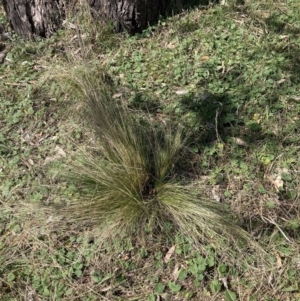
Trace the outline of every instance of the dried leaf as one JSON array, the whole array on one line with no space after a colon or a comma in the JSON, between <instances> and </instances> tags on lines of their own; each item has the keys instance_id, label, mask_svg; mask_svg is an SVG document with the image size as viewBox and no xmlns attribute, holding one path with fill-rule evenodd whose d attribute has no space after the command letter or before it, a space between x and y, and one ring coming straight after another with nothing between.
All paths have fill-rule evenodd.
<instances>
[{"instance_id":1,"label":"dried leaf","mask_svg":"<svg viewBox=\"0 0 300 301\"><path fill-rule=\"evenodd\" d=\"M220 279L222 282L225 288L228 289L228 281L227 277L222 278Z\"/></svg>"},{"instance_id":2,"label":"dried leaf","mask_svg":"<svg viewBox=\"0 0 300 301\"><path fill-rule=\"evenodd\" d=\"M176 44L175 41L171 41L173 42L168 43L166 47L169 49L173 49L176 48Z\"/></svg>"},{"instance_id":3,"label":"dried leaf","mask_svg":"<svg viewBox=\"0 0 300 301\"><path fill-rule=\"evenodd\" d=\"M199 59L202 61L206 61L210 59L210 57L208 56L203 56Z\"/></svg>"},{"instance_id":4,"label":"dried leaf","mask_svg":"<svg viewBox=\"0 0 300 301\"><path fill-rule=\"evenodd\" d=\"M286 79L284 78L279 80L275 83L280 84L286 81Z\"/></svg>"},{"instance_id":5,"label":"dried leaf","mask_svg":"<svg viewBox=\"0 0 300 301\"><path fill-rule=\"evenodd\" d=\"M63 26L70 29L76 29L77 28L75 24L72 23L65 20L63 22Z\"/></svg>"},{"instance_id":6,"label":"dried leaf","mask_svg":"<svg viewBox=\"0 0 300 301\"><path fill-rule=\"evenodd\" d=\"M171 257L175 250L176 246L177 245L173 245L169 250L165 256L164 261L166 263L168 263L169 262Z\"/></svg>"},{"instance_id":7,"label":"dried leaf","mask_svg":"<svg viewBox=\"0 0 300 301\"><path fill-rule=\"evenodd\" d=\"M241 146L248 146L248 145L245 141L240 138L236 137L231 137L232 141L238 145Z\"/></svg>"},{"instance_id":8,"label":"dried leaf","mask_svg":"<svg viewBox=\"0 0 300 301\"><path fill-rule=\"evenodd\" d=\"M269 181L273 184L277 192L279 192L282 187L283 189L284 182L281 175L282 173L287 174L289 174L288 170L286 168L280 169L282 168L277 168L276 171L277 172L273 174L268 177Z\"/></svg>"},{"instance_id":9,"label":"dried leaf","mask_svg":"<svg viewBox=\"0 0 300 301\"><path fill-rule=\"evenodd\" d=\"M268 278L268 284L271 285L273 281L274 276L272 272L271 272Z\"/></svg>"},{"instance_id":10,"label":"dried leaf","mask_svg":"<svg viewBox=\"0 0 300 301\"><path fill-rule=\"evenodd\" d=\"M188 93L190 91L186 90L179 90L175 92L177 95L184 95Z\"/></svg>"},{"instance_id":11,"label":"dried leaf","mask_svg":"<svg viewBox=\"0 0 300 301\"><path fill-rule=\"evenodd\" d=\"M66 153L65 152L60 146L56 146L55 148L56 154L59 158L64 158L66 157Z\"/></svg>"},{"instance_id":12,"label":"dried leaf","mask_svg":"<svg viewBox=\"0 0 300 301\"><path fill-rule=\"evenodd\" d=\"M220 3L221 6L228 6L228 4L226 0L221 0Z\"/></svg>"},{"instance_id":13,"label":"dried leaf","mask_svg":"<svg viewBox=\"0 0 300 301\"><path fill-rule=\"evenodd\" d=\"M179 274L179 265L177 264L176 263L173 271L173 278L175 282L178 278Z\"/></svg>"},{"instance_id":14,"label":"dried leaf","mask_svg":"<svg viewBox=\"0 0 300 301\"><path fill-rule=\"evenodd\" d=\"M65 158L66 157L66 153L65 152L60 146L56 146L55 148L56 154L54 156L50 156L45 159L44 164L47 164L53 161L57 160L61 158Z\"/></svg>"},{"instance_id":15,"label":"dried leaf","mask_svg":"<svg viewBox=\"0 0 300 301\"><path fill-rule=\"evenodd\" d=\"M288 39L290 37L287 35L280 35L279 38L282 39Z\"/></svg>"},{"instance_id":16,"label":"dried leaf","mask_svg":"<svg viewBox=\"0 0 300 301\"><path fill-rule=\"evenodd\" d=\"M102 289L99 290L102 292L106 292L110 290L111 290L112 286L108 286Z\"/></svg>"},{"instance_id":17,"label":"dried leaf","mask_svg":"<svg viewBox=\"0 0 300 301\"><path fill-rule=\"evenodd\" d=\"M278 175L273 182L273 184L274 184L277 191L279 191L280 188L283 188L284 182L281 177L282 176Z\"/></svg>"},{"instance_id":18,"label":"dried leaf","mask_svg":"<svg viewBox=\"0 0 300 301\"><path fill-rule=\"evenodd\" d=\"M219 192L219 185L215 185L212 189L212 197L215 201L220 202L221 199L219 194L216 192Z\"/></svg>"},{"instance_id":19,"label":"dried leaf","mask_svg":"<svg viewBox=\"0 0 300 301\"><path fill-rule=\"evenodd\" d=\"M279 255L277 253L276 255L276 259L277 267L280 268L282 267L282 261Z\"/></svg>"},{"instance_id":20,"label":"dried leaf","mask_svg":"<svg viewBox=\"0 0 300 301\"><path fill-rule=\"evenodd\" d=\"M122 95L122 93L117 93L113 95L113 99L120 98Z\"/></svg>"}]
</instances>

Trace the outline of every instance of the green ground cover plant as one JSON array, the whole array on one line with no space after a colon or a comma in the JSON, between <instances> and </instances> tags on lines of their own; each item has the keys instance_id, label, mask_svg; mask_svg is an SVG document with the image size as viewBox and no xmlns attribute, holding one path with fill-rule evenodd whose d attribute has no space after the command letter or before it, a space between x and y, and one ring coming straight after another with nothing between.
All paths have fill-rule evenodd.
<instances>
[{"instance_id":1,"label":"green ground cover plant","mask_svg":"<svg viewBox=\"0 0 300 301\"><path fill-rule=\"evenodd\" d=\"M196 7L179 15L164 19L141 34L136 36L114 35L109 27L93 23L86 13L77 16L76 26L80 26L81 38L73 28L64 28L50 39L27 42L14 37L13 46L0 70L1 85L0 90L0 292L1 300L294 300L300 299L299 284L299 109L299 6L297 0L265 1L228 1L220 5ZM253 244L243 244L237 229L244 229ZM229 212L230 222L225 218Z\"/></svg>"}]
</instances>

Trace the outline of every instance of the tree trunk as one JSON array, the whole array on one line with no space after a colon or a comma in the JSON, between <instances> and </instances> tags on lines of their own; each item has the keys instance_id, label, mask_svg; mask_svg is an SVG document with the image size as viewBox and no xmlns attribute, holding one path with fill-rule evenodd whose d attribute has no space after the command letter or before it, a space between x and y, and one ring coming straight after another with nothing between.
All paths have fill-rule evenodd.
<instances>
[{"instance_id":1,"label":"tree trunk","mask_svg":"<svg viewBox=\"0 0 300 301\"><path fill-rule=\"evenodd\" d=\"M147 26L151 25L157 22L160 16L161 15L165 14L166 10L168 6L171 2L171 0L88 0L90 6L94 15L101 19L111 20L114 22L115 30L118 32L125 30L132 34L139 32L147 28Z\"/></svg>"},{"instance_id":2,"label":"tree trunk","mask_svg":"<svg viewBox=\"0 0 300 301\"><path fill-rule=\"evenodd\" d=\"M63 4L72 2L76 3L76 0L1 0L11 26L16 33L24 38L34 38L35 36L48 37L60 27L65 16L65 8ZM113 20L116 32L119 32L124 30L132 34L139 32L158 21L160 15L164 15L168 5L177 0L87 0L93 15L96 19L108 22Z\"/></svg>"},{"instance_id":3,"label":"tree trunk","mask_svg":"<svg viewBox=\"0 0 300 301\"><path fill-rule=\"evenodd\" d=\"M2 0L2 3L11 26L16 33L21 36L28 39L33 38L36 36L48 37L59 28L62 23L64 17L63 8L63 0Z\"/></svg>"}]
</instances>

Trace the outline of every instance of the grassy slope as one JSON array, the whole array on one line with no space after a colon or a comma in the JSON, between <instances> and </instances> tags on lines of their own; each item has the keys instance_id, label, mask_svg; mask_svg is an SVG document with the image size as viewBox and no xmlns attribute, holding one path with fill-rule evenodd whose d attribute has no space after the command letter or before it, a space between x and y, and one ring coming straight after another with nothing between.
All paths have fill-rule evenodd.
<instances>
[{"instance_id":1,"label":"grassy slope","mask_svg":"<svg viewBox=\"0 0 300 301\"><path fill-rule=\"evenodd\" d=\"M140 37L113 37L105 31L92 42L97 29L83 24L83 30L91 30L92 37L85 40L85 54L87 59L105 67L134 107L146 109L156 118L179 117L187 128L192 127L199 130L189 145L200 157L191 164L206 195L229 204L235 215L266 246L268 264L254 266L257 259L253 254L233 254L229 249L220 254L215 254L213 246L207 247L207 257L200 256L189 242L180 237L169 238L162 242L149 242L145 247L129 243L117 257L112 257L113 251L105 251L89 229L79 229L70 223L56 228L55 217L35 206L40 203L48 204L65 202L77 195L75 187L58 178L56 172L62 160L66 160L88 141L88 134L83 129L77 116L81 106L76 101L76 95L61 93L56 83L44 77L51 65L65 64L68 60L81 58L77 40L68 41L75 33L67 30L46 41L26 42L17 39L5 63L0 70L1 85L0 92L0 185L2 209L0 219L1 225L0 290L1 300L28 300L30 296L39 300L155 300L160 296L165 300L300 300L299 287L299 180L299 75L300 11L296 0L276 1L248 1L244 6L213 7L203 10L197 10L164 21L154 31L148 30ZM165 257L168 250L174 251L169 261ZM132 97L138 91L142 97Z\"/></svg>"}]
</instances>

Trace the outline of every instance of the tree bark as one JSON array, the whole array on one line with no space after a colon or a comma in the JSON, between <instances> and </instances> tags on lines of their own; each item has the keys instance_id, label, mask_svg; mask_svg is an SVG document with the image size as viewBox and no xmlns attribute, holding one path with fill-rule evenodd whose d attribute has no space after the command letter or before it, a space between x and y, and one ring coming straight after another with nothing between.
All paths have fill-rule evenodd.
<instances>
[{"instance_id":1,"label":"tree bark","mask_svg":"<svg viewBox=\"0 0 300 301\"><path fill-rule=\"evenodd\" d=\"M60 27L65 16L64 7L65 2L70 3L72 0L1 0L11 26L16 33L24 38L33 38L37 36L48 37ZM93 15L97 19L103 20L107 22L113 21L116 32L126 31L132 34L140 32L149 26L157 22L160 16L164 14L169 4L178 0L87 0ZM73 0L75 4L77 0Z\"/></svg>"},{"instance_id":2,"label":"tree bark","mask_svg":"<svg viewBox=\"0 0 300 301\"><path fill-rule=\"evenodd\" d=\"M6 13L8 19L13 30L19 35L25 38L31 39L37 36L48 37L60 27L62 23L64 17L63 2L62 0L1 0Z\"/></svg>"},{"instance_id":3,"label":"tree bark","mask_svg":"<svg viewBox=\"0 0 300 301\"><path fill-rule=\"evenodd\" d=\"M157 22L160 16L161 15L165 14L166 10L168 6L171 2L171 0L88 0L95 17L96 16L101 19L112 20L114 23L115 30L118 32L125 30L132 34L139 32L147 28L147 26L151 25Z\"/></svg>"}]
</instances>

